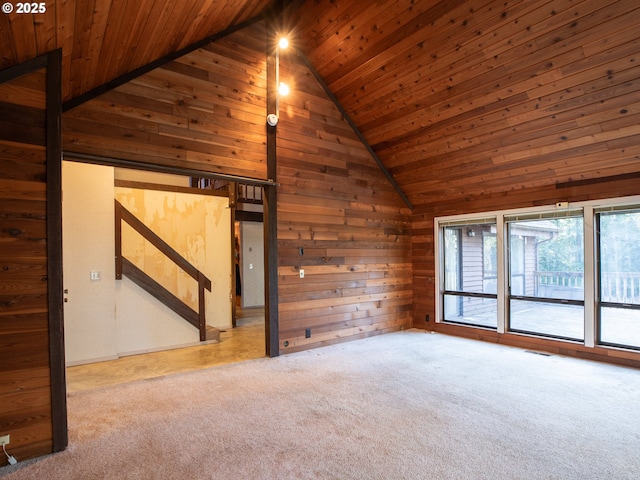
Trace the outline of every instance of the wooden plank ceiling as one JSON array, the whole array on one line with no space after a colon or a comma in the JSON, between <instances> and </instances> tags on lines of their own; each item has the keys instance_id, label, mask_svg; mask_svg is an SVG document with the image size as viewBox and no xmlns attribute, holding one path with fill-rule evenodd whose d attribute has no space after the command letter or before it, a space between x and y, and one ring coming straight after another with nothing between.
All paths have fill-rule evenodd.
<instances>
[{"instance_id":1,"label":"wooden plank ceiling","mask_svg":"<svg viewBox=\"0 0 640 480\"><path fill-rule=\"evenodd\" d=\"M477 197L563 182L639 174L640 164L640 3L634 0L381 0L366 3L342 0L305 0L291 24L297 42L414 205L437 204L454 198Z\"/></svg>"},{"instance_id":2,"label":"wooden plank ceiling","mask_svg":"<svg viewBox=\"0 0 640 480\"><path fill-rule=\"evenodd\" d=\"M14 65L56 48L63 48L63 102L75 98L118 77L217 33L248 20L263 12L274 1L268 0L46 0L44 13L28 14L18 13L17 6L11 14L0 14L0 69Z\"/></svg>"},{"instance_id":3,"label":"wooden plank ceiling","mask_svg":"<svg viewBox=\"0 0 640 480\"><path fill-rule=\"evenodd\" d=\"M637 174L640 157L640 61L640 3L636 0L341 0L137 0L47 0L46 13L35 15L0 15L0 68L10 66L56 47L63 47L63 97L66 102L130 71L255 16L272 4L292 4L288 22L294 45L306 55L414 205L440 202L454 198L488 195L558 183Z\"/></svg>"}]
</instances>

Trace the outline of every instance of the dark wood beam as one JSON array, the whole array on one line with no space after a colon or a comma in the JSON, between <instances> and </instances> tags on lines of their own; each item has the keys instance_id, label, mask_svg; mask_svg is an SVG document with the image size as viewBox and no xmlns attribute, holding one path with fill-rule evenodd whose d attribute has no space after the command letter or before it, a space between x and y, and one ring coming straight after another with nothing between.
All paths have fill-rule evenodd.
<instances>
[{"instance_id":1,"label":"dark wood beam","mask_svg":"<svg viewBox=\"0 0 640 480\"><path fill-rule=\"evenodd\" d=\"M168 166L150 164L145 162L140 162L104 156L65 151L62 154L65 160L98 165L102 165L133 169L137 170L188 176L192 177L218 179L250 185L257 185L262 186L275 184L268 180L261 180L252 178L233 175L213 173L199 170Z\"/></svg>"},{"instance_id":2,"label":"dark wood beam","mask_svg":"<svg viewBox=\"0 0 640 480\"><path fill-rule=\"evenodd\" d=\"M264 224L265 280L265 320L266 354L271 358L279 355L278 287L277 209L277 190L275 185L269 185L264 187L263 209L264 215ZM277 153L276 148L277 126L273 127L266 124L266 117L268 113L274 113L276 109L276 95L275 60L276 42L273 23L268 22L266 47L267 69L267 108L265 114L265 125L267 137L267 178L275 184L277 175Z\"/></svg>"},{"instance_id":3,"label":"dark wood beam","mask_svg":"<svg viewBox=\"0 0 640 480\"><path fill-rule=\"evenodd\" d=\"M62 49L57 49L47 54L46 73L46 151L47 165L46 169L47 181L47 239L48 273L49 345L51 388L53 452L63 451L68 446L68 433L66 391L66 374L63 312L63 270L62 247L62 171L61 162L62 140L61 120L62 78Z\"/></svg>"}]
</instances>

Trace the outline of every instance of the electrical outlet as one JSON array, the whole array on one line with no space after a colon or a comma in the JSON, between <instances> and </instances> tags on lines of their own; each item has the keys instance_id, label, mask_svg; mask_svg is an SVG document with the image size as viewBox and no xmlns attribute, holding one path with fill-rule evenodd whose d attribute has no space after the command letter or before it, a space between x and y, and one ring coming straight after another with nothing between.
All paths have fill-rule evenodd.
<instances>
[{"instance_id":1,"label":"electrical outlet","mask_svg":"<svg viewBox=\"0 0 640 480\"><path fill-rule=\"evenodd\" d=\"M428 314L426 314L425 319L426 322L430 322L430 315Z\"/></svg>"},{"instance_id":2,"label":"electrical outlet","mask_svg":"<svg viewBox=\"0 0 640 480\"><path fill-rule=\"evenodd\" d=\"M8 445L10 442L10 435L8 434L6 435L0 436L0 445Z\"/></svg>"},{"instance_id":3,"label":"electrical outlet","mask_svg":"<svg viewBox=\"0 0 640 480\"><path fill-rule=\"evenodd\" d=\"M310 328L306 328L305 331L305 338L310 338L311 336L311 330Z\"/></svg>"},{"instance_id":4,"label":"electrical outlet","mask_svg":"<svg viewBox=\"0 0 640 480\"><path fill-rule=\"evenodd\" d=\"M305 272L304 274L304 269L300 269L299 272L299 274L300 278L304 278Z\"/></svg>"}]
</instances>

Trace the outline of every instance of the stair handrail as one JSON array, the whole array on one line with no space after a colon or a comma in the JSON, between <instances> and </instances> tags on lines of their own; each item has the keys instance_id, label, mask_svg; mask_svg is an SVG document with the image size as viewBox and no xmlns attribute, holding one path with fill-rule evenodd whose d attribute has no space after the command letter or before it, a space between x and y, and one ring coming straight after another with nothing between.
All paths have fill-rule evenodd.
<instances>
[{"instance_id":1,"label":"stair handrail","mask_svg":"<svg viewBox=\"0 0 640 480\"><path fill-rule=\"evenodd\" d=\"M206 340L206 331L205 298L204 289L211 291L212 286L211 281L200 271L187 260L183 257L161 238L121 204L118 200L114 200L115 204L115 275L118 280L122 279L123 266L122 243L122 221L126 222L138 233L147 240L169 259L198 282L198 299L199 306L198 310L200 341Z\"/></svg>"}]
</instances>

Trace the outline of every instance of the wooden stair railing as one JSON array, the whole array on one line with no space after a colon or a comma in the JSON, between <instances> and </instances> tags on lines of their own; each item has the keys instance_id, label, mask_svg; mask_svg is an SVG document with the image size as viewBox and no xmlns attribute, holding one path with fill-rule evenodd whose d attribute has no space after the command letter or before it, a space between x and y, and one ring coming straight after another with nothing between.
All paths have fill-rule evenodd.
<instances>
[{"instance_id":1,"label":"wooden stair railing","mask_svg":"<svg viewBox=\"0 0 640 480\"><path fill-rule=\"evenodd\" d=\"M199 329L200 341L205 341L207 337L205 310L205 289L211 292L211 281L201 272L178 253L115 199L115 267L116 279L121 280L123 274L180 316ZM198 282L199 311L197 312L136 266L122 255L122 220L129 225L144 238L152 244L169 259Z\"/></svg>"}]
</instances>

